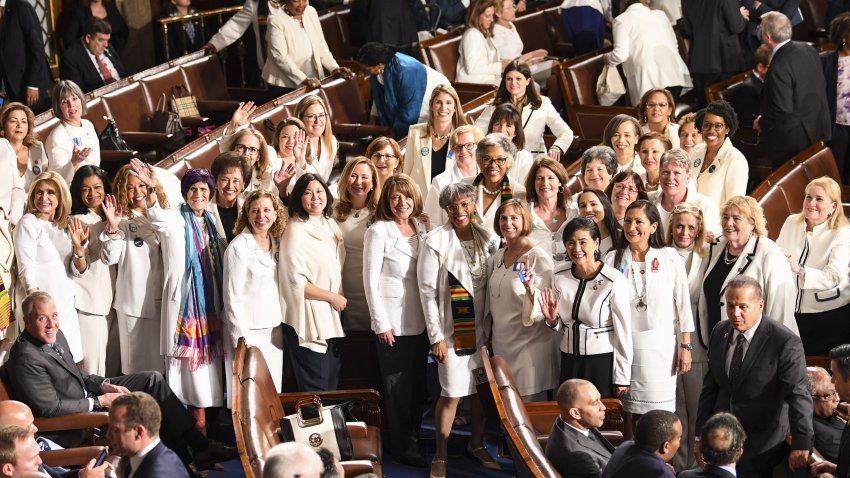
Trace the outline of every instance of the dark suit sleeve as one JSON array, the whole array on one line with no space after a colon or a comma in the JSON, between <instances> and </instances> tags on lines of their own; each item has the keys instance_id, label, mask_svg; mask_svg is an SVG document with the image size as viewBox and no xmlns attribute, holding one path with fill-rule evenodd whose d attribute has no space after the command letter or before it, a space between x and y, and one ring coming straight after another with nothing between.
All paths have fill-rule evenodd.
<instances>
[{"instance_id":1,"label":"dark suit sleeve","mask_svg":"<svg viewBox=\"0 0 850 478\"><path fill-rule=\"evenodd\" d=\"M557 470L562 476L574 478L600 478L603 471L589 453L581 451L566 452L552 462Z\"/></svg>"},{"instance_id":2,"label":"dark suit sleeve","mask_svg":"<svg viewBox=\"0 0 850 478\"><path fill-rule=\"evenodd\" d=\"M28 2L20 2L19 7L20 22L25 44L23 47L27 52L27 67L25 76L27 83L25 86L29 87L44 88L49 86L44 84L43 79L49 75L48 66L42 32L35 10Z\"/></svg>"},{"instance_id":3,"label":"dark suit sleeve","mask_svg":"<svg viewBox=\"0 0 850 478\"><path fill-rule=\"evenodd\" d=\"M25 355L19 360L15 360L12 376L16 398L29 405L35 417L52 417L89 411L89 400L83 397L83 389L79 389L79 399L61 398L51 380L51 376L44 362ZM76 395L75 391L68 391L70 395ZM57 362L55 367L61 367Z\"/></svg>"},{"instance_id":4,"label":"dark suit sleeve","mask_svg":"<svg viewBox=\"0 0 850 478\"><path fill-rule=\"evenodd\" d=\"M711 369L711 353L716 353L714 349L718 347L720 343L720 336L724 327L720 326L715 326L710 337L709 344L709 364L703 382L703 386L699 397L697 418L694 433L699 434L703 425L715 412L715 406L717 399L719 388Z\"/></svg>"},{"instance_id":5,"label":"dark suit sleeve","mask_svg":"<svg viewBox=\"0 0 850 478\"><path fill-rule=\"evenodd\" d=\"M813 406L811 398L808 392L808 381L806 373L805 357L801 340L796 336L789 333L786 341L778 358L778 373L785 400L788 404L789 422L792 439L792 449L812 451L813 433Z\"/></svg>"},{"instance_id":6,"label":"dark suit sleeve","mask_svg":"<svg viewBox=\"0 0 850 478\"><path fill-rule=\"evenodd\" d=\"M69 48L63 54L60 59L60 78L63 80L71 80L86 92L86 87L83 78L83 73L81 67L74 54L75 48Z\"/></svg>"},{"instance_id":7,"label":"dark suit sleeve","mask_svg":"<svg viewBox=\"0 0 850 478\"><path fill-rule=\"evenodd\" d=\"M52 478L80 478L80 470L67 470L63 468L55 467L57 468L46 466L48 465L42 465L42 471Z\"/></svg>"},{"instance_id":8,"label":"dark suit sleeve","mask_svg":"<svg viewBox=\"0 0 850 478\"><path fill-rule=\"evenodd\" d=\"M734 0L723 0L721 7L721 11L726 30L730 33L737 34L742 32L746 28L747 22L741 14L739 8L740 5Z\"/></svg>"},{"instance_id":9,"label":"dark suit sleeve","mask_svg":"<svg viewBox=\"0 0 850 478\"><path fill-rule=\"evenodd\" d=\"M764 0L756 11L757 15L760 16L771 11L778 11L784 14L789 20L794 18L800 5L800 0L785 0L780 3L774 3L773 7L768 4L767 0Z\"/></svg>"},{"instance_id":10,"label":"dark suit sleeve","mask_svg":"<svg viewBox=\"0 0 850 478\"><path fill-rule=\"evenodd\" d=\"M762 106L760 126L763 130L768 131L775 128L782 122L798 116L794 110L794 97L792 93L794 89L794 81L792 67L794 51L781 52L787 48L793 48L794 44L788 43L776 53L792 56L780 62L772 62L762 93Z\"/></svg>"}]
</instances>

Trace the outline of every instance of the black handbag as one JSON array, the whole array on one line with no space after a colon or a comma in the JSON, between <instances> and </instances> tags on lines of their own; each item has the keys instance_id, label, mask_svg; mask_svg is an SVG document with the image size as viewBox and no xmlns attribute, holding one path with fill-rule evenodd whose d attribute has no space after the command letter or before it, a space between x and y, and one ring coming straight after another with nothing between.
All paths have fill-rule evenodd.
<instances>
[{"instance_id":1,"label":"black handbag","mask_svg":"<svg viewBox=\"0 0 850 478\"><path fill-rule=\"evenodd\" d=\"M99 136L100 149L103 150L125 151L131 149L124 139L123 139L113 118L109 117L103 117L107 122L106 126Z\"/></svg>"},{"instance_id":2,"label":"black handbag","mask_svg":"<svg viewBox=\"0 0 850 478\"><path fill-rule=\"evenodd\" d=\"M165 133L174 135L185 134L180 116L175 112L169 111L165 93L162 93L158 102L152 118L152 131Z\"/></svg>"},{"instance_id":3,"label":"black handbag","mask_svg":"<svg viewBox=\"0 0 850 478\"><path fill-rule=\"evenodd\" d=\"M295 404L295 413L284 417L280 419L280 434L283 442L297 442L305 444L316 450L323 447L329 450L341 461L351 460L353 456L353 448L346 424L346 412L343 405L323 406L320 398L314 395L313 397L300 400Z\"/></svg>"}]
</instances>

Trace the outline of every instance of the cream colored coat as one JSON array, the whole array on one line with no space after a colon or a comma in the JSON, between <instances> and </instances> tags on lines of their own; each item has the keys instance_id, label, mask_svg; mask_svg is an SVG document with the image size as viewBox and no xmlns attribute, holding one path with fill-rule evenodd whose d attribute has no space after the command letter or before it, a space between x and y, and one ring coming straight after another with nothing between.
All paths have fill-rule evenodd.
<instances>
[{"instance_id":1,"label":"cream colored coat","mask_svg":"<svg viewBox=\"0 0 850 478\"><path fill-rule=\"evenodd\" d=\"M430 193L429 189L432 180L431 171L431 156L433 152L431 136L426 133L427 123L422 123L410 126L407 138L407 143L404 158L403 172L411 177L419 187L423 197L424 202ZM448 171L450 161L447 154L446 163L446 168Z\"/></svg>"},{"instance_id":2,"label":"cream colored coat","mask_svg":"<svg viewBox=\"0 0 850 478\"><path fill-rule=\"evenodd\" d=\"M723 206L727 200L734 196L745 195L749 176L749 167L746 157L732 145L731 140L727 137L711 164L705 171L701 172L706 153L706 143L697 144L689 155L693 165L691 175L697 187L697 191L713 199L719 207Z\"/></svg>"},{"instance_id":3,"label":"cream colored coat","mask_svg":"<svg viewBox=\"0 0 850 478\"><path fill-rule=\"evenodd\" d=\"M547 150L543 139L544 131L548 127L557 138L552 145L560 148L562 152L566 152L573 141L574 137L573 132L557 111L548 97L543 96L541 106L535 110L529 107L523 108L521 113L523 128L526 140L524 149L528 151L533 155L546 154ZM475 126L485 132L496 105L491 104L485 108L475 122Z\"/></svg>"},{"instance_id":4,"label":"cream colored coat","mask_svg":"<svg viewBox=\"0 0 850 478\"><path fill-rule=\"evenodd\" d=\"M459 55L455 81L461 83L474 83L498 85L501 79L502 69L499 52L491 38L485 38L483 33L475 28L466 28L462 36L459 47Z\"/></svg>"},{"instance_id":5,"label":"cream colored coat","mask_svg":"<svg viewBox=\"0 0 850 478\"><path fill-rule=\"evenodd\" d=\"M316 77L320 79L339 67L327 46L316 9L308 5L302 16L303 30L299 22L285 13L273 16L269 19L266 40L268 47L268 58L262 70L262 78L268 83L276 86L288 88L296 88L308 77L304 72L310 64L316 72ZM305 45L304 34L305 30L312 50L312 56L307 56L308 49Z\"/></svg>"},{"instance_id":6,"label":"cream colored coat","mask_svg":"<svg viewBox=\"0 0 850 478\"><path fill-rule=\"evenodd\" d=\"M73 127L67 125L61 121L51 132L44 143L44 148L48 155L48 169L58 172L70 185L76 169L71 161L74 147ZM100 166L100 146L98 134L90 120L82 119L82 126L79 130L79 139L81 144L77 147L78 149L91 148L91 151L85 160L78 166L88 165Z\"/></svg>"},{"instance_id":7,"label":"cream colored coat","mask_svg":"<svg viewBox=\"0 0 850 478\"><path fill-rule=\"evenodd\" d=\"M35 171L43 172L48 170L48 161L42 142L36 141L29 149L29 161L24 175L20 176L17 171L17 156L10 143L4 138L0 138L0 171L8 171L8 174L0 174L0 206L8 213L12 224L17 224L18 220L23 216L29 187L37 175Z\"/></svg>"}]
</instances>

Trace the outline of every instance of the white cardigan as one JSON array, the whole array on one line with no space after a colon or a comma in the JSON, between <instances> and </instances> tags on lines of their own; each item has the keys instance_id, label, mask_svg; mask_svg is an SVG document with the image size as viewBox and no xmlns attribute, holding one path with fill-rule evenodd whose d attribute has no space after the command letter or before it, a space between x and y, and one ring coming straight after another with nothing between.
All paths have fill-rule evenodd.
<instances>
[{"instance_id":1,"label":"white cardigan","mask_svg":"<svg viewBox=\"0 0 850 478\"><path fill-rule=\"evenodd\" d=\"M524 107L521 113L523 128L526 140L525 149L533 155L546 154L547 150L543 138L544 132L547 126L557 138L553 144L565 153L573 141L574 137L573 132L557 111L548 97L542 96L542 102L540 107L536 109ZM496 105L490 103L473 124L483 131L486 131L491 117Z\"/></svg>"},{"instance_id":2,"label":"white cardigan","mask_svg":"<svg viewBox=\"0 0 850 478\"><path fill-rule=\"evenodd\" d=\"M425 320L419 295L413 292L418 288L416 270L418 259L418 252L411 249L408 239L402 236L396 224L392 221L380 221L373 224L366 232L364 244L363 271L363 281L372 324L372 330L377 334L392 331L395 336L417 335L425 331ZM423 224L414 218L419 247L424 243L426 231Z\"/></svg>"},{"instance_id":3,"label":"white cardigan","mask_svg":"<svg viewBox=\"0 0 850 478\"><path fill-rule=\"evenodd\" d=\"M326 43L316 9L308 5L302 16L303 28L299 22L285 13L273 16L269 20L266 38L268 49L268 58L262 70L262 78L268 83L279 87L296 88L308 77L303 71L312 69L316 71L316 78L320 79L339 68ZM305 32L310 45L305 45ZM308 52L312 52L312 56L307 56Z\"/></svg>"},{"instance_id":4,"label":"white cardigan","mask_svg":"<svg viewBox=\"0 0 850 478\"><path fill-rule=\"evenodd\" d=\"M464 30L460 43L455 83L478 83L498 85L501 80L502 68L498 50L493 42L492 38L486 38L480 30L471 27Z\"/></svg>"},{"instance_id":5,"label":"white cardigan","mask_svg":"<svg viewBox=\"0 0 850 478\"><path fill-rule=\"evenodd\" d=\"M807 233L805 220L796 214L788 217L782 227L777 240L777 245L790 253L792 258L805 268L804 276L796 278L797 291L795 305L795 311L799 313L814 313L837 309L850 303L850 225L831 230L826 222L814 227L811 233Z\"/></svg>"},{"instance_id":6,"label":"white cardigan","mask_svg":"<svg viewBox=\"0 0 850 478\"><path fill-rule=\"evenodd\" d=\"M667 16L662 11L654 11L639 3L634 3L613 20L614 49L605 55L605 61L613 66L622 64L627 81L629 93L632 105L638 105L643 94L650 89L680 86L690 89L693 85L689 70L679 54L677 38Z\"/></svg>"},{"instance_id":7,"label":"white cardigan","mask_svg":"<svg viewBox=\"0 0 850 478\"><path fill-rule=\"evenodd\" d=\"M98 134L90 120L82 119L82 126L78 128L62 122L55 126L44 143L44 148L49 157L48 168L57 172L70 184L76 171L71 160L75 144L73 139L78 137L80 144L77 149L91 148L89 155L79 166L86 165L100 166L100 144Z\"/></svg>"},{"instance_id":8,"label":"white cardigan","mask_svg":"<svg viewBox=\"0 0 850 478\"><path fill-rule=\"evenodd\" d=\"M693 165L691 175L697 187L697 191L713 199L721 208L729 198L740 195L745 195L749 176L749 167L746 157L732 145L731 141L727 136L710 166L705 171L701 172L707 149L705 143L696 144L690 155Z\"/></svg>"}]
</instances>

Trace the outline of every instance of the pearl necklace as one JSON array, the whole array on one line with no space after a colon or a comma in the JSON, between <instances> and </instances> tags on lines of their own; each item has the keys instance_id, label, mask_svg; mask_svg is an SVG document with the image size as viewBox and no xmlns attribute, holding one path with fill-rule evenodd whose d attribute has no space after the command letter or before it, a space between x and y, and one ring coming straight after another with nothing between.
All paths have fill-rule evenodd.
<instances>
[{"instance_id":1,"label":"pearl necklace","mask_svg":"<svg viewBox=\"0 0 850 478\"><path fill-rule=\"evenodd\" d=\"M482 182L481 186L484 193L491 196L496 196L500 194L500 191L497 189L496 191L492 191L486 188Z\"/></svg>"}]
</instances>

